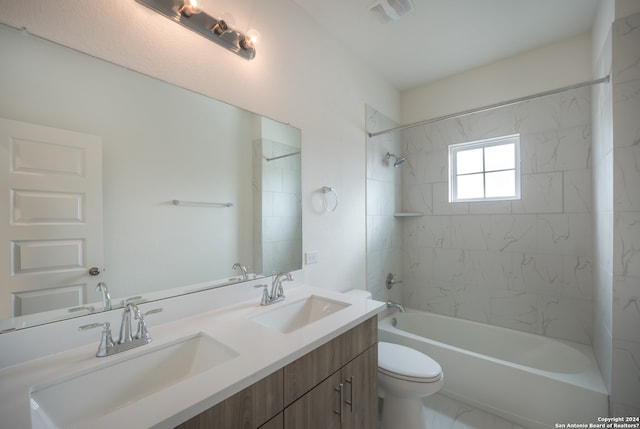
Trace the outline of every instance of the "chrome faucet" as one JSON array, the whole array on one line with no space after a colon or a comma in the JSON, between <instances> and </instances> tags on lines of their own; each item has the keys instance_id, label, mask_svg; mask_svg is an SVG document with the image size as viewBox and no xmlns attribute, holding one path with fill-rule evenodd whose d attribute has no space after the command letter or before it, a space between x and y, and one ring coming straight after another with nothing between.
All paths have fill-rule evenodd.
<instances>
[{"instance_id":1,"label":"chrome faucet","mask_svg":"<svg viewBox=\"0 0 640 429\"><path fill-rule=\"evenodd\" d=\"M240 269L241 271L243 281L244 280L248 280L248 274L247 267L238 262L236 262L232 267L232 269Z\"/></svg>"},{"instance_id":2,"label":"chrome faucet","mask_svg":"<svg viewBox=\"0 0 640 429\"><path fill-rule=\"evenodd\" d=\"M387 308L395 308L399 310L399 312L407 312L402 304L393 302L389 300L386 304Z\"/></svg>"},{"instance_id":3,"label":"chrome faucet","mask_svg":"<svg viewBox=\"0 0 640 429\"><path fill-rule=\"evenodd\" d=\"M104 312L112 309L111 298L108 289L107 285L103 282L99 282L96 287L96 291L100 291L102 299L102 304Z\"/></svg>"},{"instance_id":4,"label":"chrome faucet","mask_svg":"<svg viewBox=\"0 0 640 429\"><path fill-rule=\"evenodd\" d=\"M284 300L285 296L284 295L284 291L282 285L282 281L293 281L292 275L288 272L282 273L277 274L272 283L271 294L272 299L279 299Z\"/></svg>"},{"instance_id":5,"label":"chrome faucet","mask_svg":"<svg viewBox=\"0 0 640 429\"><path fill-rule=\"evenodd\" d=\"M284 292L282 284L283 281L293 281L293 278L291 274L287 272L288 273L280 273L275 276L272 282L271 291L267 291L268 285L257 285L254 287L258 288L263 287L263 292L261 300L260 305L264 306L285 300Z\"/></svg>"},{"instance_id":6,"label":"chrome faucet","mask_svg":"<svg viewBox=\"0 0 640 429\"><path fill-rule=\"evenodd\" d=\"M156 308L143 314L135 303L128 303L123 311L119 340L114 342L109 322L100 323L96 323L80 326L78 330L86 330L99 327L103 327L100 343L96 355L98 357L108 356L143 345L148 344L152 339L147 328L144 316L156 313L161 312L163 308ZM138 326L134 335L131 316L133 312L134 319L138 320Z\"/></svg>"},{"instance_id":7,"label":"chrome faucet","mask_svg":"<svg viewBox=\"0 0 640 429\"><path fill-rule=\"evenodd\" d=\"M132 323L131 314L133 312L135 320L139 320L139 323L144 323L144 320L137 305L133 303L128 303L125 307L122 316L119 339L117 344L124 344L132 342L134 340Z\"/></svg>"}]
</instances>

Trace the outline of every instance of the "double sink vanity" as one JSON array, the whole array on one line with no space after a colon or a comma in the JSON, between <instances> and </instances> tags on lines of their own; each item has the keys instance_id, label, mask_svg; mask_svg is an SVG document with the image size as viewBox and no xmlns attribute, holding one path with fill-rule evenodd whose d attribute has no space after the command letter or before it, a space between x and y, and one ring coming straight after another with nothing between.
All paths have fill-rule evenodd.
<instances>
[{"instance_id":1,"label":"double sink vanity","mask_svg":"<svg viewBox=\"0 0 640 429\"><path fill-rule=\"evenodd\" d=\"M377 332L377 313L383 309L383 303L355 296L293 283L285 289L286 298L270 305L260 305L259 281L239 284L231 288L215 289L142 305L140 314L147 311L146 328L153 339L149 344L99 358L95 356L100 342L100 330L78 331L87 322L85 318L35 328L33 340L45 343L24 347L39 348L30 355L9 357L0 370L0 427L52 428L56 427L93 428L136 427L173 428L236 427L295 428L315 426L345 428L373 424L376 414ZM120 309L92 316L91 322L100 325L106 322L117 328L125 320ZM67 336L76 337L67 350L49 346ZM153 311L162 306L163 312Z\"/></svg>"}]
</instances>

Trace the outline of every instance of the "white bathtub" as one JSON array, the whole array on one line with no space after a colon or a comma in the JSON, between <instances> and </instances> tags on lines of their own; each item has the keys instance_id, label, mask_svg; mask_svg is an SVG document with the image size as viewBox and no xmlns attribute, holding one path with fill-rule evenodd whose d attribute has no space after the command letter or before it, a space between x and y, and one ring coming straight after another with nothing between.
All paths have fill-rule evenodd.
<instances>
[{"instance_id":1,"label":"white bathtub","mask_svg":"<svg viewBox=\"0 0 640 429\"><path fill-rule=\"evenodd\" d=\"M405 345L421 351L439 362L443 369L445 383L441 393L468 404L508 419L529 428L554 428L556 423L598 423L598 416L608 416L608 394L590 347L582 345L461 319L416 311L410 311L405 313L395 313L379 321L379 340Z\"/></svg>"}]
</instances>

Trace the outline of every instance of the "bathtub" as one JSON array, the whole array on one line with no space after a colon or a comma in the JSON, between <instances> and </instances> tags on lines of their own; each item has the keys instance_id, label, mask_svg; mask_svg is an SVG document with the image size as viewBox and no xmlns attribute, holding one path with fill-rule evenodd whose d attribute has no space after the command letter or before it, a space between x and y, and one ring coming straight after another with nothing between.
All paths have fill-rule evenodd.
<instances>
[{"instance_id":1,"label":"bathtub","mask_svg":"<svg viewBox=\"0 0 640 429\"><path fill-rule=\"evenodd\" d=\"M554 428L556 423L598 423L598 416L608 416L608 394L591 349L587 346L466 320L417 311L397 312L379 321L379 340L409 346L430 356L442 365L444 376L444 386L440 393L507 419L529 428Z\"/></svg>"}]
</instances>

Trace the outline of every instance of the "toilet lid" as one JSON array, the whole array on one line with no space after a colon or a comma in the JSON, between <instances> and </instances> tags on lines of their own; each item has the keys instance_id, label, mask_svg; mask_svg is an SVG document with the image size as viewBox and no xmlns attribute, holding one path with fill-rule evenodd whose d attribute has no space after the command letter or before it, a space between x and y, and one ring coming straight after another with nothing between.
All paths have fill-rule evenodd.
<instances>
[{"instance_id":1,"label":"toilet lid","mask_svg":"<svg viewBox=\"0 0 640 429\"><path fill-rule=\"evenodd\" d=\"M380 371L390 376L411 381L424 382L434 382L439 380L442 376L442 370L440 365L434 360L428 356L416 350L402 345L383 342L378 342L378 366Z\"/></svg>"}]
</instances>

